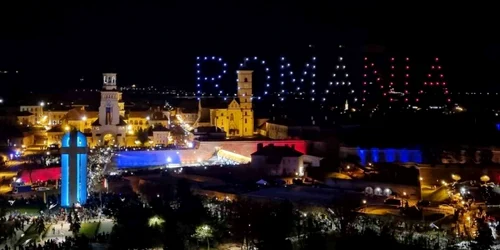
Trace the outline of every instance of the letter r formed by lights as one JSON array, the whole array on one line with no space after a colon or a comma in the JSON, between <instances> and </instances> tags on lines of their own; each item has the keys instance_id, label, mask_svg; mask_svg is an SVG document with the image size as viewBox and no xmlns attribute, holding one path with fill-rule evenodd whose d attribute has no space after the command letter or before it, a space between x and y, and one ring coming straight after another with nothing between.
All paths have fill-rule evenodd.
<instances>
[{"instance_id":1,"label":"letter r formed by lights","mask_svg":"<svg viewBox=\"0 0 500 250\"><path fill-rule=\"evenodd\" d=\"M61 184L61 207L71 207L76 204L82 205L86 203L87 197L87 141L85 135L77 130L73 130L65 134L62 139L61 158L61 173L62 177Z\"/></svg>"}]
</instances>

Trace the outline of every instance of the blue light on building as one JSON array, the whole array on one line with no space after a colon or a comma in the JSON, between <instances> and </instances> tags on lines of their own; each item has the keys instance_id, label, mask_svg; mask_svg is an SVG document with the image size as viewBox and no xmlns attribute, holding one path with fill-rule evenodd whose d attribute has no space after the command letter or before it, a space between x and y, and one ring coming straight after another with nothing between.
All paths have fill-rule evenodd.
<instances>
[{"instance_id":1,"label":"blue light on building","mask_svg":"<svg viewBox=\"0 0 500 250\"><path fill-rule=\"evenodd\" d=\"M357 148L357 154L360 158L362 164L365 165L370 162L373 163L385 162L386 163L406 163L410 162L417 163L422 163L422 152L417 149L393 149L395 148L381 149L375 148L369 149L365 149Z\"/></svg>"},{"instance_id":2,"label":"blue light on building","mask_svg":"<svg viewBox=\"0 0 500 250\"><path fill-rule=\"evenodd\" d=\"M116 164L119 169L130 168L145 168L155 166L161 166L174 165L181 164L181 159L179 154L177 150L156 150L154 151L122 151L117 154L116 159Z\"/></svg>"},{"instance_id":3,"label":"blue light on building","mask_svg":"<svg viewBox=\"0 0 500 250\"><path fill-rule=\"evenodd\" d=\"M62 139L61 158L61 202L61 206L66 207L70 207L76 204L82 205L86 203L87 197L87 141L85 135L77 131L72 131L65 134Z\"/></svg>"}]
</instances>

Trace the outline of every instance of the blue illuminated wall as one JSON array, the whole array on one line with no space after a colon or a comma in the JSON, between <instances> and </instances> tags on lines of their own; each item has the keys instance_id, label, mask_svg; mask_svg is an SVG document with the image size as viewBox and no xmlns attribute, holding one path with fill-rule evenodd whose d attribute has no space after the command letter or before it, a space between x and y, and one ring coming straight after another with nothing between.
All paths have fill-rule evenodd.
<instances>
[{"instance_id":1,"label":"blue illuminated wall","mask_svg":"<svg viewBox=\"0 0 500 250\"><path fill-rule=\"evenodd\" d=\"M122 169L127 168L136 168L156 166L165 166L168 164L181 164L181 158L177 150L157 150L153 151L122 151L118 153L115 159L118 168Z\"/></svg>"},{"instance_id":2,"label":"blue illuminated wall","mask_svg":"<svg viewBox=\"0 0 500 250\"><path fill-rule=\"evenodd\" d=\"M87 141L85 135L77 131L73 131L65 134L62 139L61 158L61 206L66 207L71 207L73 204L78 203L82 205L86 203L87 197Z\"/></svg>"},{"instance_id":3,"label":"blue illuminated wall","mask_svg":"<svg viewBox=\"0 0 500 250\"><path fill-rule=\"evenodd\" d=\"M357 153L360 158L362 164L365 165L369 162L378 163L378 162L395 163L406 163L411 162L418 163L422 163L422 153L420 150L412 149L391 149L393 148L385 149L380 149L376 148L366 149L357 148Z\"/></svg>"}]
</instances>

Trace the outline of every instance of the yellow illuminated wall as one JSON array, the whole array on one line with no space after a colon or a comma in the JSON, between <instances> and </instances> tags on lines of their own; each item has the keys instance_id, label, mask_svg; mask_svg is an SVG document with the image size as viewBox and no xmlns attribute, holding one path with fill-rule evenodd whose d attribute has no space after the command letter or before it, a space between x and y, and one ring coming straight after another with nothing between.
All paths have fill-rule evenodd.
<instances>
[{"instance_id":1,"label":"yellow illuminated wall","mask_svg":"<svg viewBox=\"0 0 500 250\"><path fill-rule=\"evenodd\" d=\"M224 130L228 137L242 137L253 136L254 130L254 116L252 104L252 70L240 70L238 73L238 102L236 99L230 102L227 109L212 109L210 113L211 115L211 123L215 126Z\"/></svg>"}]
</instances>

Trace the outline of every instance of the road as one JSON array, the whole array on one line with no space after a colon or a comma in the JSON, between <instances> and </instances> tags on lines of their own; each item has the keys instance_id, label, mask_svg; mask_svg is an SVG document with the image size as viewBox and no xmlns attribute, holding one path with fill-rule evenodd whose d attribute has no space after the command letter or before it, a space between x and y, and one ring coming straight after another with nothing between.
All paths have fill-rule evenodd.
<instances>
[{"instance_id":1,"label":"road","mask_svg":"<svg viewBox=\"0 0 500 250\"><path fill-rule=\"evenodd\" d=\"M400 210L400 209L394 206L384 205L365 205L358 209L358 212L374 215L401 215Z\"/></svg>"},{"instance_id":2,"label":"road","mask_svg":"<svg viewBox=\"0 0 500 250\"><path fill-rule=\"evenodd\" d=\"M4 171L0 172L0 180L10 180L14 177L17 176L17 172L11 171ZM12 189L9 185L3 184L5 185L0 185L0 194L4 194L12 190Z\"/></svg>"},{"instance_id":3,"label":"road","mask_svg":"<svg viewBox=\"0 0 500 250\"><path fill-rule=\"evenodd\" d=\"M25 223L23 230L16 230L15 232L15 236L12 238L7 240L6 242L0 243L0 249L5 249L5 246L8 246L9 248L13 248L13 247L17 242L23 235L26 230L28 229L31 224L29 223Z\"/></svg>"},{"instance_id":4,"label":"road","mask_svg":"<svg viewBox=\"0 0 500 250\"><path fill-rule=\"evenodd\" d=\"M55 240L58 242L64 241L65 236L72 237L73 233L70 230L70 225L68 222L64 221L59 221L58 223L50 225L49 229L48 229L46 234L42 241L44 242L48 240ZM108 219L103 219L105 220L101 220L97 233L111 233L114 223L112 220ZM89 220L91 221L86 221L89 222L96 222L99 220Z\"/></svg>"},{"instance_id":5,"label":"road","mask_svg":"<svg viewBox=\"0 0 500 250\"><path fill-rule=\"evenodd\" d=\"M97 234L105 233L103 234L110 233L111 233L112 229L113 229L114 223L112 220L108 219L104 220L101 221Z\"/></svg>"}]
</instances>

